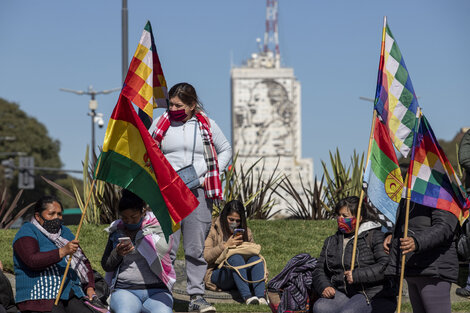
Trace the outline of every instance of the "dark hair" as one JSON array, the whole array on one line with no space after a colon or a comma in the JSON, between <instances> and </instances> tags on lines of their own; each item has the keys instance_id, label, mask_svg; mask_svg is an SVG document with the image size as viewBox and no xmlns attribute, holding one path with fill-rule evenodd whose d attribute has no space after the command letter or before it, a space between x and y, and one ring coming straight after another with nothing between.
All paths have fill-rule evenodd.
<instances>
[{"instance_id":1,"label":"dark hair","mask_svg":"<svg viewBox=\"0 0 470 313\"><path fill-rule=\"evenodd\" d=\"M125 210L129 209L137 211L142 211L146 205L144 201L139 197L130 191L126 189L122 189L122 196L119 202L118 210L119 212L123 212Z\"/></svg>"},{"instance_id":2,"label":"dark hair","mask_svg":"<svg viewBox=\"0 0 470 313\"><path fill-rule=\"evenodd\" d=\"M38 213L40 214L47 208L47 204L52 204L50 203L57 202L60 206L62 212L63 210L63 206L62 204L57 197L50 195L46 195L48 196L44 196L37 200L34 206L34 213Z\"/></svg>"},{"instance_id":3,"label":"dark hair","mask_svg":"<svg viewBox=\"0 0 470 313\"><path fill-rule=\"evenodd\" d=\"M357 212L359 201L359 197L355 196L350 196L340 200L336 205L335 207L335 211L336 215L339 215L339 211L344 207L347 207L350 211L353 216L357 216ZM376 215L373 211L369 204L364 200L362 203L362 208L361 213L362 221L360 222L373 221L377 219Z\"/></svg>"},{"instance_id":4,"label":"dark hair","mask_svg":"<svg viewBox=\"0 0 470 313\"><path fill-rule=\"evenodd\" d=\"M198 97L195 89L191 84L184 82L176 84L170 89L169 94L169 99L173 98L174 97L178 97L183 103L187 105L192 105L195 101L196 105L196 112L199 111L204 111L203 106Z\"/></svg>"},{"instance_id":5,"label":"dark hair","mask_svg":"<svg viewBox=\"0 0 470 313\"><path fill-rule=\"evenodd\" d=\"M240 216L240 225L236 228L241 228L245 230L242 236L243 241L248 241L247 226L246 218L245 213L245 208L240 200L233 200L227 203L226 203L220 215L220 221L224 239L225 241L229 238L231 234L227 219L227 216L233 213L238 213Z\"/></svg>"}]
</instances>

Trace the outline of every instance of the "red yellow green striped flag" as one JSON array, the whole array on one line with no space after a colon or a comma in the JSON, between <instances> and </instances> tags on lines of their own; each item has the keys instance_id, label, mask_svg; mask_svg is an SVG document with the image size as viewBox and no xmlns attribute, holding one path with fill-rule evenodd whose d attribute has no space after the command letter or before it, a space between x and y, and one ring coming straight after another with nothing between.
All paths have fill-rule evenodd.
<instances>
[{"instance_id":1,"label":"red yellow green striped flag","mask_svg":"<svg viewBox=\"0 0 470 313\"><path fill-rule=\"evenodd\" d=\"M154 108L166 108L168 104L167 86L157 51L150 22L148 21L145 27L135 53L131 61L125 81L121 93L142 110L148 117L143 119L148 123L147 129L152 122Z\"/></svg>"},{"instance_id":2,"label":"red yellow green striped flag","mask_svg":"<svg viewBox=\"0 0 470 313\"><path fill-rule=\"evenodd\" d=\"M187 187L164 156L153 139L145 126L138 116L131 103L127 98L121 95L109 121L103 145L103 149L95 169L95 178L114 184L131 191L144 200L150 207L159 221L166 238L179 228L179 222L193 211L198 206L198 200Z\"/></svg>"}]
</instances>

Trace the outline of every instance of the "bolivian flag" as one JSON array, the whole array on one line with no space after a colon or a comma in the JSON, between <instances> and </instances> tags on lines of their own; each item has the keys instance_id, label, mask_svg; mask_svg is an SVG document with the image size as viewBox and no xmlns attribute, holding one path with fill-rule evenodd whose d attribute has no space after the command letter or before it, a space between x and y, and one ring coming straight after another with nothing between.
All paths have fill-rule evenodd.
<instances>
[{"instance_id":1,"label":"bolivian flag","mask_svg":"<svg viewBox=\"0 0 470 313\"><path fill-rule=\"evenodd\" d=\"M371 146L371 150L363 182L367 189L367 195L374 206L381 212L393 223L395 223L397 207L401 199L401 195L403 187L403 180L396 155L388 132L384 124L377 117L375 121L373 140Z\"/></svg>"},{"instance_id":2,"label":"bolivian flag","mask_svg":"<svg viewBox=\"0 0 470 313\"><path fill-rule=\"evenodd\" d=\"M167 240L169 235L179 228L179 222L193 211L198 206L198 201L171 166L160 150L127 98L121 95L109 121L104 141L103 148L95 170L95 178L114 184L131 191L140 197L149 205L159 221Z\"/></svg>"}]
</instances>

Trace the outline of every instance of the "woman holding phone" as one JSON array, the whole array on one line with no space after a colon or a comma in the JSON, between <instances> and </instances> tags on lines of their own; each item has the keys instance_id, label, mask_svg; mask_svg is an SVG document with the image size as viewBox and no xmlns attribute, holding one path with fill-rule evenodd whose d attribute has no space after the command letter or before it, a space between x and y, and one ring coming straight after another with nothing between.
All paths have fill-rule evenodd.
<instances>
[{"instance_id":1,"label":"woman holding phone","mask_svg":"<svg viewBox=\"0 0 470 313\"><path fill-rule=\"evenodd\" d=\"M109 238L101 262L103 268L106 272L106 280L111 288L110 309L116 313L138 313L143 312L162 313L171 313L173 305L171 290L176 278L175 272L171 262L169 254L172 240L167 244L159 223L153 213L145 210L145 202L133 193L124 188L118 209L121 219L115 221L106 229L109 233Z\"/></svg>"},{"instance_id":2,"label":"woman holding phone","mask_svg":"<svg viewBox=\"0 0 470 313\"><path fill-rule=\"evenodd\" d=\"M265 275L264 266L262 262L256 264L250 267L238 270L243 277L242 279L236 271L224 267L218 268L217 259L227 247L238 246L245 242L254 242L251 230L247 226L244 205L238 200L234 200L227 203L217 219L213 220L209 234L205 242L204 257L208 263L208 267L205 277L206 288L210 290L231 290L237 288L246 304L267 304L265 297L264 299L265 287L263 279ZM253 256L246 259L239 254L235 254L226 259L231 266L239 266L251 263L259 259L259 256ZM256 283L249 283L244 280L261 281Z\"/></svg>"}]
</instances>

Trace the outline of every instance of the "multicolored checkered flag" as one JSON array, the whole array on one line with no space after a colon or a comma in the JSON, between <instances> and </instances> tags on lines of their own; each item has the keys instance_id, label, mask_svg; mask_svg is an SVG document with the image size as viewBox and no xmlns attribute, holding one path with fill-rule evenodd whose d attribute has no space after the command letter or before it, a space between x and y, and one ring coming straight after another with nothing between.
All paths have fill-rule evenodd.
<instances>
[{"instance_id":1,"label":"multicolored checkered flag","mask_svg":"<svg viewBox=\"0 0 470 313\"><path fill-rule=\"evenodd\" d=\"M412 152L410 168L412 172L411 201L431 207L448 211L454 214L459 220L461 224L469 216L470 202L467 194L448 159L439 144L427 120L423 115L420 120L420 122Z\"/></svg>"},{"instance_id":2,"label":"multicolored checkered flag","mask_svg":"<svg viewBox=\"0 0 470 313\"><path fill-rule=\"evenodd\" d=\"M124 96L137 106L139 107L139 115L148 129L153 121L153 110L158 107L167 107L168 103L168 98L167 85L163 73L157 52L150 22L148 20L133 58L130 64L128 72L121 93ZM144 112L146 116L142 115L140 109Z\"/></svg>"},{"instance_id":3,"label":"multicolored checkered flag","mask_svg":"<svg viewBox=\"0 0 470 313\"><path fill-rule=\"evenodd\" d=\"M380 60L375 102L375 108L387 127L393 143L403 156L407 157L413 143L413 132L418 115L418 104L407 68L401 53L388 25L385 22L383 31L382 48Z\"/></svg>"}]
</instances>

